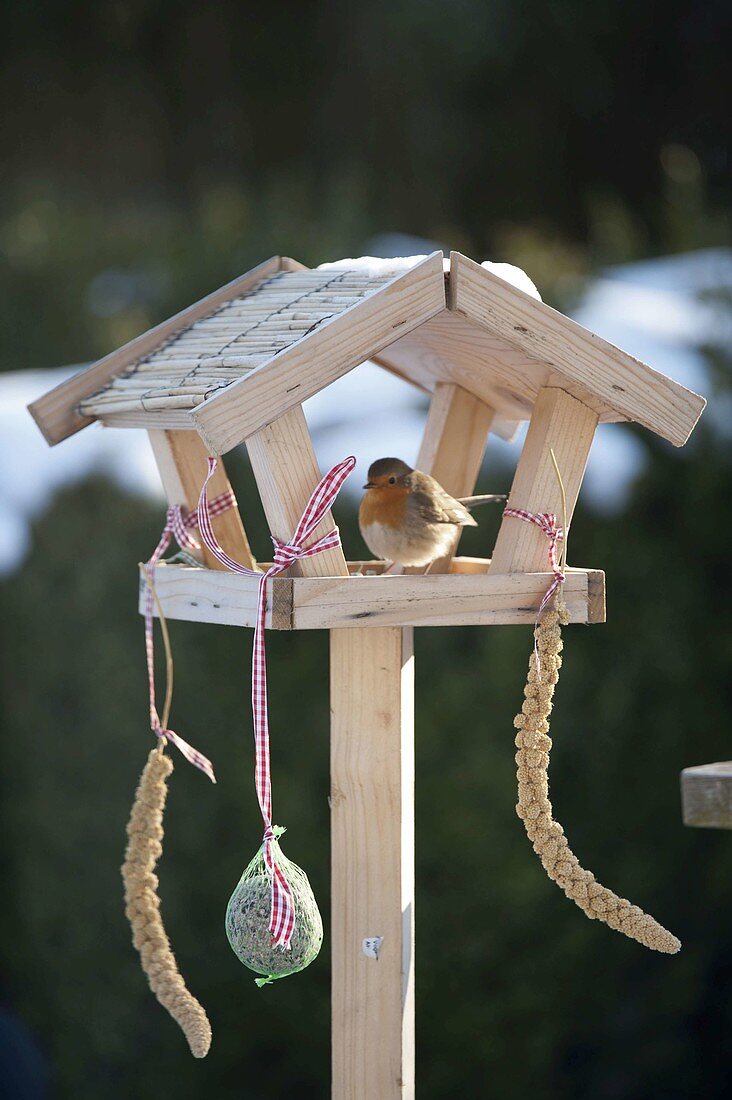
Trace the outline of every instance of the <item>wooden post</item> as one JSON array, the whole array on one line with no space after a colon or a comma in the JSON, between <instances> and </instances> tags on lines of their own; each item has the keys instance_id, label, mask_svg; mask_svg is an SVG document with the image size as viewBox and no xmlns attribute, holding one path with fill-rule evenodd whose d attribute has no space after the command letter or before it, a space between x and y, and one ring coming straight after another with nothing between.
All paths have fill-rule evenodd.
<instances>
[{"instance_id":1,"label":"wooden post","mask_svg":"<svg viewBox=\"0 0 732 1100\"><path fill-rule=\"evenodd\" d=\"M732 762L728 761L686 768L681 772L681 780L683 819L685 825L694 827L724 829L732 829Z\"/></svg>"},{"instance_id":2,"label":"wooden post","mask_svg":"<svg viewBox=\"0 0 732 1100\"><path fill-rule=\"evenodd\" d=\"M182 504L192 511L197 507L201 489L207 473L207 450L197 433L193 431L153 430L147 431L169 505ZM248 568L256 569L256 562L251 551L238 508L234 507L214 518L212 523L219 542L225 551ZM218 467L209 485L211 499L231 488L222 459L219 458ZM224 568L206 547L202 545L201 558L208 568L220 570Z\"/></svg>"},{"instance_id":3,"label":"wooden post","mask_svg":"<svg viewBox=\"0 0 732 1100\"><path fill-rule=\"evenodd\" d=\"M412 628L372 628L331 630L331 664L332 946L333 998L332 1003L333 1097L342 1100L412 1100L414 1093L413 891L414 887L414 756ZM277 538L290 538L320 474L302 408L296 407L247 439L247 446L268 522ZM348 576L347 564L340 548L298 562L305 577ZM377 959L364 954L364 940L382 938ZM327 515L317 532L326 531L334 521Z\"/></svg>"},{"instance_id":4,"label":"wooden post","mask_svg":"<svg viewBox=\"0 0 732 1100\"><path fill-rule=\"evenodd\" d=\"M331 633L331 715L332 925L332 1092L333 1100L414 1100L414 757L412 628L334 629Z\"/></svg>"},{"instance_id":5,"label":"wooden post","mask_svg":"<svg viewBox=\"0 0 732 1100\"><path fill-rule=\"evenodd\" d=\"M572 517L598 420L598 414L560 388L546 387L539 391L522 452L519 459L507 506L534 512L554 512L562 523L562 506L560 490L550 453L553 448L565 487L568 525ZM492 573L529 572L544 572L548 570L546 536L535 526L507 516L502 522L494 550L491 567Z\"/></svg>"},{"instance_id":6,"label":"wooden post","mask_svg":"<svg viewBox=\"0 0 732 1100\"><path fill-rule=\"evenodd\" d=\"M439 383L435 388L416 465L418 469L435 477L452 496L461 497L472 494L479 474L488 436L495 414L492 408L459 386L451 383ZM449 571L450 562L456 551L460 536L459 531L450 553L430 566L429 573L445 573ZM413 568L404 570L408 573L421 573L425 570Z\"/></svg>"},{"instance_id":7,"label":"wooden post","mask_svg":"<svg viewBox=\"0 0 732 1100\"><path fill-rule=\"evenodd\" d=\"M301 406L297 406L248 438L246 442L251 463L271 532L277 539L286 540L291 539L308 500L321 478L306 420ZM295 563L290 570L292 575L317 576L348 576L348 570L342 549L337 547ZM313 533L313 541L333 527L334 522L329 511Z\"/></svg>"}]
</instances>

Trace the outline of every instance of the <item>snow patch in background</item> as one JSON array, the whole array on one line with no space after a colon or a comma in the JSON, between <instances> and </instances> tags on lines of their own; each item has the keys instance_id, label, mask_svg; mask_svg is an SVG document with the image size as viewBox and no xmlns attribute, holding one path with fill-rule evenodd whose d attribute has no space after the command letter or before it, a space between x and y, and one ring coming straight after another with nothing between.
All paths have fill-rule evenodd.
<instances>
[{"instance_id":1,"label":"snow patch in background","mask_svg":"<svg viewBox=\"0 0 732 1100\"><path fill-rule=\"evenodd\" d=\"M609 270L591 282L579 306L573 313L574 320L695 392L707 396L710 385L708 363L702 349L729 346L732 336L732 249L709 249L620 266ZM704 412L704 420L725 436L730 433L729 401L716 399Z\"/></svg>"},{"instance_id":2,"label":"snow patch in background","mask_svg":"<svg viewBox=\"0 0 732 1100\"><path fill-rule=\"evenodd\" d=\"M0 467L5 473L0 485L0 572L8 573L20 564L28 548L29 525L49 504L57 492L93 474L106 475L132 495L152 496L164 500L159 477L145 431L140 430L110 431L95 424L52 448L48 446L26 408L28 404L75 373L79 367L52 370L13 372L0 375Z\"/></svg>"}]
</instances>

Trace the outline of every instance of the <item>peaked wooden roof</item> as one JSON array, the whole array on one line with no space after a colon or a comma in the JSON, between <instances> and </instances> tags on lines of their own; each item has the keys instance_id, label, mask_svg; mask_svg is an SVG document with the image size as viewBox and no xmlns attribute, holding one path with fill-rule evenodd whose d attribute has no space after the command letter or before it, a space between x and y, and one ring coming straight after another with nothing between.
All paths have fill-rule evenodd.
<instances>
[{"instance_id":1,"label":"peaked wooden roof","mask_svg":"<svg viewBox=\"0 0 732 1100\"><path fill-rule=\"evenodd\" d=\"M491 405L503 421L528 419L539 389L548 384L562 387L595 410L603 421L633 420L680 446L687 440L706 401L460 254L453 252L446 272L441 252L395 270L355 266L309 270L291 259L276 257L102 359L29 407L48 441L54 444L98 418L111 427L196 428L212 452L222 453L369 358L430 392L439 381L453 381Z\"/></svg>"}]
</instances>

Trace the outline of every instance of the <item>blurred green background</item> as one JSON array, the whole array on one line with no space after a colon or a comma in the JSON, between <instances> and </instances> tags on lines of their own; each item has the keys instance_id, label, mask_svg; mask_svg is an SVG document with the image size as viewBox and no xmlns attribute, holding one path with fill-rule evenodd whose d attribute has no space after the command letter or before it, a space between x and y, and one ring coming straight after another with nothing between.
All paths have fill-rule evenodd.
<instances>
[{"instance_id":1,"label":"blurred green background","mask_svg":"<svg viewBox=\"0 0 732 1100\"><path fill-rule=\"evenodd\" d=\"M379 234L398 231L525 267L550 303L569 309L603 266L727 244L730 8L720 0L620 3L397 0L276 4L29 0L3 6L0 89L0 369L44 368L94 359L276 251L310 263L359 253ZM683 939L680 956L655 956L585 917L548 882L516 815L512 717L519 707L531 640L530 628L427 630L417 632L417 946L418 1090L421 1097L653 1100L727 1096L732 1072L732 835L682 828L677 773L687 765L729 758L731 630L729 523L732 451L724 425L732 391L729 357L707 348L713 407L681 453L638 431L648 462L622 510L611 517L582 506L573 525L571 560L607 570L609 622L601 628L570 628L554 719L553 802L576 852L601 880L653 913ZM37 521L24 567L0 581L3 709L1 738L0 1095L15 1098L316 1098L329 1096L329 944L307 972L259 992L222 934L225 903L259 836L248 709L249 631L173 623L178 685L173 722L218 765L216 789L176 758L160 884L166 923L184 973L213 1020L214 1044L207 1060L194 1064L176 1027L149 994L129 941L118 873L130 800L150 742L135 566L155 545L163 512L98 477L58 495ZM287 852L310 873L324 915L328 912L328 743L327 638L303 634L268 639L276 805L290 831ZM267 543L244 455L235 456L231 473L261 557ZM126 274L125 292L114 310L96 308L90 286L109 269ZM362 555L351 504L338 512L349 557ZM487 489L508 487L510 469L484 471Z\"/></svg>"}]
</instances>

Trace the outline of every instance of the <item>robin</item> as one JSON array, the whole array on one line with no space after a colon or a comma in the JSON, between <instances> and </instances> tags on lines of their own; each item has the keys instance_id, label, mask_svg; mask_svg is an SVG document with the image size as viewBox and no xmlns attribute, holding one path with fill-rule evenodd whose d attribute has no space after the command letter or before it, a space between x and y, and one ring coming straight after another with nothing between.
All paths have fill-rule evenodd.
<instances>
[{"instance_id":1,"label":"robin","mask_svg":"<svg viewBox=\"0 0 732 1100\"><path fill-rule=\"evenodd\" d=\"M477 505L505 501L505 496L492 494L455 499L431 476L412 468L400 459L389 457L377 460L370 466L359 513L359 523L362 536L372 553L388 561L406 566L426 566L451 552L459 529L465 526L478 526L468 510Z\"/></svg>"}]
</instances>

